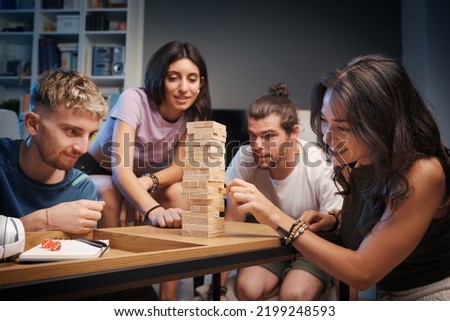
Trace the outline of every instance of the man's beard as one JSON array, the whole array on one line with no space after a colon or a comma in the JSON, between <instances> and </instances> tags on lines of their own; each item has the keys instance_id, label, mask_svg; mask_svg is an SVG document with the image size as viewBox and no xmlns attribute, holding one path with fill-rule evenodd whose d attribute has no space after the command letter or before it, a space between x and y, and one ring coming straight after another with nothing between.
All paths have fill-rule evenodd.
<instances>
[{"instance_id":1,"label":"man's beard","mask_svg":"<svg viewBox=\"0 0 450 321\"><path fill-rule=\"evenodd\" d=\"M67 171L73 168L74 164L66 164L62 162L57 158L53 158L46 156L48 155L52 155L52 153L46 153L46 151L48 147L43 144L38 143L37 145L37 149L40 157L43 162L48 165L59 170L63 170Z\"/></svg>"}]
</instances>

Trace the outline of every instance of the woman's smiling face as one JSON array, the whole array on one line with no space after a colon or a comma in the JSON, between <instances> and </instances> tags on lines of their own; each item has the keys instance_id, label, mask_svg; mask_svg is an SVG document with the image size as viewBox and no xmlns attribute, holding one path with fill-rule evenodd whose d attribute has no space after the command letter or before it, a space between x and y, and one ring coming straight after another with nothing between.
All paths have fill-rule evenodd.
<instances>
[{"instance_id":1,"label":"woman's smiling face","mask_svg":"<svg viewBox=\"0 0 450 321\"><path fill-rule=\"evenodd\" d=\"M165 96L162 109L168 108L163 111L169 114L176 112L181 113L191 107L195 101L199 93L201 85L201 78L199 69L189 58L182 58L170 64L164 80Z\"/></svg>"},{"instance_id":2,"label":"woman's smiling face","mask_svg":"<svg viewBox=\"0 0 450 321\"><path fill-rule=\"evenodd\" d=\"M322 130L324 143L328 145L328 152L333 164L342 166L348 164L356 162L360 165L367 165L371 163L370 152L365 146L358 141L349 122L346 118L345 113L345 108L335 100L332 99L332 90L327 90L324 96L321 110L322 118Z\"/></svg>"}]
</instances>

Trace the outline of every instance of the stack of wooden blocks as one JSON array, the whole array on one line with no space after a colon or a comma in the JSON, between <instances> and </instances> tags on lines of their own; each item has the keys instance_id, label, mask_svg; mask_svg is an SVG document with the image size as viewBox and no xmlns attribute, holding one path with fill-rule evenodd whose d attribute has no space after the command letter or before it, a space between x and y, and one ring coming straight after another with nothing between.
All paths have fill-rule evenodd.
<instances>
[{"instance_id":1,"label":"stack of wooden blocks","mask_svg":"<svg viewBox=\"0 0 450 321\"><path fill-rule=\"evenodd\" d=\"M185 157L184 158L184 170L182 184L183 192L183 196L189 200L190 206L190 211L183 212L182 221L182 236L205 237L212 237L224 235L224 220L219 213L224 211L224 196L225 156L226 126L214 121L198 121L187 123L187 135L184 144Z\"/></svg>"}]
</instances>

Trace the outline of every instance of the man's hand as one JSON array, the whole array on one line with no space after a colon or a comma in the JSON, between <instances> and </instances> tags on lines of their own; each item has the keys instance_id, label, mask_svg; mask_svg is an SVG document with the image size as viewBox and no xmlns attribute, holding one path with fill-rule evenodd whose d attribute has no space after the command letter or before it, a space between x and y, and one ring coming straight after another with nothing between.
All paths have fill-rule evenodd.
<instances>
[{"instance_id":1,"label":"man's hand","mask_svg":"<svg viewBox=\"0 0 450 321\"><path fill-rule=\"evenodd\" d=\"M307 224L310 231L317 232L326 232L332 230L336 223L336 218L332 215L327 213L327 214L322 213L313 210L309 210L304 212L301 216L300 219Z\"/></svg>"},{"instance_id":2,"label":"man's hand","mask_svg":"<svg viewBox=\"0 0 450 321\"><path fill-rule=\"evenodd\" d=\"M102 216L101 212L104 206L104 201L78 200L79 201L64 202L47 209L47 221L49 230L59 230L70 233L79 234L85 234L93 230L97 226L97 222Z\"/></svg>"}]
</instances>

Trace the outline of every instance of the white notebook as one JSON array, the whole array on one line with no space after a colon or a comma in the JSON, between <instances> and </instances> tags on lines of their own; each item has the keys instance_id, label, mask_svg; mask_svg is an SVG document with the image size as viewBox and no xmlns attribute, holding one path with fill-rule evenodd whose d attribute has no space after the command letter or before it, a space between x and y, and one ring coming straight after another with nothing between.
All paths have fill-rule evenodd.
<instances>
[{"instance_id":1,"label":"white notebook","mask_svg":"<svg viewBox=\"0 0 450 321\"><path fill-rule=\"evenodd\" d=\"M107 245L106 247L94 246L79 240L73 239L64 239L58 240L61 244L61 249L57 251L53 251L48 248L43 248L40 244L20 254L19 259L20 262L45 262L58 261L71 260L95 258L100 256L109 249L109 240L99 240Z\"/></svg>"}]
</instances>

